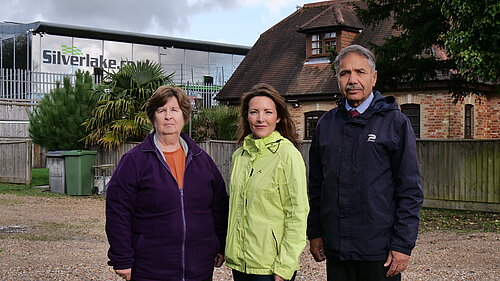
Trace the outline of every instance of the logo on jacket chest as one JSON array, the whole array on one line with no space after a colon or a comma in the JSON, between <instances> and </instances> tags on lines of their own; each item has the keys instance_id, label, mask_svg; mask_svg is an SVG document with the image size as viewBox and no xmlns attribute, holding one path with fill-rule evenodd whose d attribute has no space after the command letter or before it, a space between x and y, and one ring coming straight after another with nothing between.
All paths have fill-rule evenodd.
<instances>
[{"instance_id":1,"label":"logo on jacket chest","mask_svg":"<svg viewBox=\"0 0 500 281\"><path fill-rule=\"evenodd\" d=\"M261 174L262 172L262 170L261 169L255 170L257 169L252 168L250 173L250 177L254 175L255 174Z\"/></svg>"},{"instance_id":2,"label":"logo on jacket chest","mask_svg":"<svg viewBox=\"0 0 500 281\"><path fill-rule=\"evenodd\" d=\"M375 134L368 134L367 142L375 142L377 137Z\"/></svg>"}]
</instances>

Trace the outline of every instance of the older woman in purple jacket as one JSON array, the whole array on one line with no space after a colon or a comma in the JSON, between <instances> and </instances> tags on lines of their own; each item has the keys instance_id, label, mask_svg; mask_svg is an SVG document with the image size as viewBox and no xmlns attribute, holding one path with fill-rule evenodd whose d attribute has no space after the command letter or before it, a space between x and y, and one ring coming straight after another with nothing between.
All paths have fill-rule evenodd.
<instances>
[{"instance_id":1,"label":"older woman in purple jacket","mask_svg":"<svg viewBox=\"0 0 500 281\"><path fill-rule=\"evenodd\" d=\"M108 188L106 200L106 231L110 247L108 254L109 262L117 274L126 280L144 280L201 281L212 280L214 266L221 266L224 260L223 256L227 226L228 199L223 178L210 156L181 131L191 112L191 104L182 89L168 86L160 86L149 100L146 107L147 114L154 127L154 131L140 144L125 154L121 159L113 175Z\"/></svg>"}]
</instances>

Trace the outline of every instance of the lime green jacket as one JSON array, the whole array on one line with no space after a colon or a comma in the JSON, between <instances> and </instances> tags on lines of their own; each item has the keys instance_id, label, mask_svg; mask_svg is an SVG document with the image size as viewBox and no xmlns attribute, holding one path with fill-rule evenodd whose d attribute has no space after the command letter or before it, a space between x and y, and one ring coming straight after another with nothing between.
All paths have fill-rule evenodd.
<instances>
[{"instance_id":1,"label":"lime green jacket","mask_svg":"<svg viewBox=\"0 0 500 281\"><path fill-rule=\"evenodd\" d=\"M243 146L236 150L232 156L230 187L230 212L225 254L227 267L249 274L266 275L276 274L288 280L292 277L294 273L299 267L299 257L306 244L306 224L309 208L307 192L305 164L300 153L289 140L281 136L279 132L275 131L270 135L260 139L253 139L251 134L244 139Z\"/></svg>"}]
</instances>

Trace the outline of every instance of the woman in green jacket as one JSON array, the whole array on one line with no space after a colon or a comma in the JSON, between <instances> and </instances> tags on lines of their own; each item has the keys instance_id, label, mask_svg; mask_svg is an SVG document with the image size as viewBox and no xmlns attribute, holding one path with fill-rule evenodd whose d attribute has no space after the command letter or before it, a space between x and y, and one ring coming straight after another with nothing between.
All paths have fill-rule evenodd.
<instances>
[{"instance_id":1,"label":"woman in green jacket","mask_svg":"<svg viewBox=\"0 0 500 281\"><path fill-rule=\"evenodd\" d=\"M301 153L297 150L298 140L294 125L283 98L274 88L267 84L257 84L241 98L241 117L238 129L239 143L243 145L232 154L229 222L225 253L227 266L233 269L233 277L235 281L294 280L295 274L299 267L299 257L306 244L306 222L309 209L306 181L306 169Z\"/></svg>"}]
</instances>

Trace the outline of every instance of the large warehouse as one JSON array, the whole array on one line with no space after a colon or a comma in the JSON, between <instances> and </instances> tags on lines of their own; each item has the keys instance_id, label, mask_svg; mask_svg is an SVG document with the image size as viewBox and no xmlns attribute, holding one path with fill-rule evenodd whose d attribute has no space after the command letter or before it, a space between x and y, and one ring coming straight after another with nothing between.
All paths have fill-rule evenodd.
<instances>
[{"instance_id":1,"label":"large warehouse","mask_svg":"<svg viewBox=\"0 0 500 281\"><path fill-rule=\"evenodd\" d=\"M12 86L6 85L13 81L13 76L20 76L9 74L14 70L22 70L29 71L31 76L38 73L49 74L71 74L79 69L88 71L95 75L100 75L102 69L106 71L116 71L124 64L146 59L160 63L167 73L174 73L174 82L179 85L208 83L223 86L251 48L244 46L153 35L58 24L38 21L31 23L0 22L0 63L2 86L1 98L7 98L12 97ZM45 92L40 83L33 86L41 94ZM33 82L39 82L37 78Z\"/></svg>"}]
</instances>

